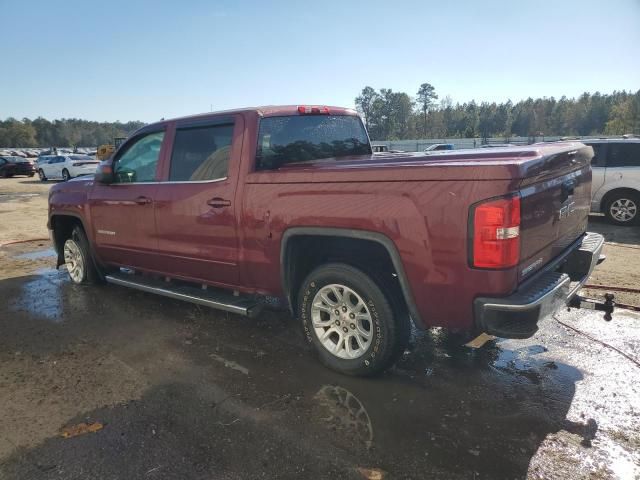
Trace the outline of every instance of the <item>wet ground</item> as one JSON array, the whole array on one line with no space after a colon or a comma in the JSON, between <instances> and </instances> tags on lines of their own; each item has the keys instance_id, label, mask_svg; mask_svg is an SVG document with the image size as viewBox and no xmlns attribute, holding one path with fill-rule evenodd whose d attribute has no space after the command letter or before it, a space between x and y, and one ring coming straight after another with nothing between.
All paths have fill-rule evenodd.
<instances>
[{"instance_id":1,"label":"wet ground","mask_svg":"<svg viewBox=\"0 0 640 480\"><path fill-rule=\"evenodd\" d=\"M430 478L479 479L518 478L631 479L640 477L640 367L618 352L549 319L534 338L524 341L499 341L474 352L459 346L439 329L415 335L411 347L397 366L377 379L349 378L322 368L307 349L297 326L285 313L267 312L254 321L114 286L80 287L70 284L65 272L51 269L54 259L47 245L35 243L2 248L0 270L14 272L0 282L0 479L147 478L151 479L272 478ZM629 355L640 361L640 315L620 311L606 324L598 313L562 312L557 319ZM83 422L101 422L101 431L64 439L60 429Z\"/></svg>"},{"instance_id":2,"label":"wet ground","mask_svg":"<svg viewBox=\"0 0 640 480\"><path fill-rule=\"evenodd\" d=\"M640 366L640 315L620 310L609 324L592 312L561 312L557 320L546 321L537 336L525 341L498 341L474 352L456 345L456 341L437 329L414 336L410 349L395 368L376 379L347 378L322 368L306 347L296 323L285 314L270 311L254 321L114 286L80 288L70 284L64 271L53 270L53 254L47 240L0 247L0 479L154 479L321 478L584 479L640 478ZM26 178L0 179L0 243L46 237L46 203L49 184ZM588 229L605 234L608 260L597 268L591 283L635 287L640 285L640 228L616 228L593 216ZM98 421L104 428L72 438L62 438L63 428ZM628 294L619 301L640 305L640 295ZM577 328L591 339L567 327Z\"/></svg>"}]
</instances>

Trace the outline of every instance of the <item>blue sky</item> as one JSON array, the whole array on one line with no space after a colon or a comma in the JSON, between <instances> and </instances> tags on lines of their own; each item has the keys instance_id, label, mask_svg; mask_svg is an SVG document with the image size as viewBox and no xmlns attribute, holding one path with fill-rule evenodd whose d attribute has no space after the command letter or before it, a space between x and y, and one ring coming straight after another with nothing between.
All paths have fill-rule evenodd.
<instances>
[{"instance_id":1,"label":"blue sky","mask_svg":"<svg viewBox=\"0 0 640 480\"><path fill-rule=\"evenodd\" d=\"M263 104L306 103L353 106L353 99L365 85L415 94L421 82L431 82L441 98L448 94L454 102L517 100L531 96L575 96L585 91L639 90L640 86L640 0L576 0L530 1L499 0L397 1L212 1L118 1L60 1L0 0L0 63L0 117L84 118L94 120L154 120L220 109Z\"/></svg>"}]
</instances>

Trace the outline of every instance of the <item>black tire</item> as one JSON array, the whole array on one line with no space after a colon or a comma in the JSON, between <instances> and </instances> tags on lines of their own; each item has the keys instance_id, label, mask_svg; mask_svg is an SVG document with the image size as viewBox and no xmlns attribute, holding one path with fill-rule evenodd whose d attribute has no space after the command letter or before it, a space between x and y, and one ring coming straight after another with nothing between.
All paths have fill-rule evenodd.
<instances>
[{"instance_id":1,"label":"black tire","mask_svg":"<svg viewBox=\"0 0 640 480\"><path fill-rule=\"evenodd\" d=\"M632 191L622 191L613 193L607 197L604 207L604 212L606 217L609 222L615 225L624 226L636 225L640 223L640 194ZM620 208L626 208L626 213L621 213ZM616 215L616 208L618 213ZM630 217L625 219L624 217Z\"/></svg>"},{"instance_id":2,"label":"black tire","mask_svg":"<svg viewBox=\"0 0 640 480\"><path fill-rule=\"evenodd\" d=\"M4 171L3 173L2 171L2 177L5 178L9 178L13 175L10 175L8 171Z\"/></svg>"},{"instance_id":3,"label":"black tire","mask_svg":"<svg viewBox=\"0 0 640 480\"><path fill-rule=\"evenodd\" d=\"M63 246L63 254L65 257L65 261L67 261L67 250L70 249L78 252L80 257L77 263L81 262L82 266L82 273L74 277L70 269L70 277L73 283L80 284L95 284L102 283L103 277L98 270L94 261L90 246L84 231L80 226L75 226L71 235L65 242Z\"/></svg>"},{"instance_id":4,"label":"black tire","mask_svg":"<svg viewBox=\"0 0 640 480\"><path fill-rule=\"evenodd\" d=\"M39 169L38 172L39 177L42 182L43 182L47 181L47 177L45 175L43 170L41 169Z\"/></svg>"},{"instance_id":5,"label":"black tire","mask_svg":"<svg viewBox=\"0 0 640 480\"><path fill-rule=\"evenodd\" d=\"M27 175L30 177L30 178L34 176L35 174L36 173L31 173Z\"/></svg>"},{"instance_id":6,"label":"black tire","mask_svg":"<svg viewBox=\"0 0 640 480\"><path fill-rule=\"evenodd\" d=\"M71 179L72 178L68 170L65 167L62 172L62 177L64 181L67 181Z\"/></svg>"},{"instance_id":7,"label":"black tire","mask_svg":"<svg viewBox=\"0 0 640 480\"><path fill-rule=\"evenodd\" d=\"M406 346L410 331L409 317L394 310L392 300L371 277L362 271L347 264L334 263L321 266L312 271L303 282L298 293L298 315L302 323L303 331L309 343L313 345L322 363L326 366L343 374L359 376L369 376L377 374L390 367ZM346 287L362 299L372 322L364 321L365 328L369 331L371 336L369 342L357 358L340 358L323 345L313 324L312 311L314 300L322 289L334 284ZM360 341L349 336L355 333L348 330L351 320L345 317L344 324L334 327L334 319L325 328L324 333L341 328L348 334L344 336L351 342L351 347L359 348ZM337 314L325 312L321 320L327 323L329 318L339 318ZM333 342L337 348L342 340L337 339ZM342 333L336 331L335 335L342 339ZM341 308L339 304L336 309L338 313Z\"/></svg>"}]
</instances>

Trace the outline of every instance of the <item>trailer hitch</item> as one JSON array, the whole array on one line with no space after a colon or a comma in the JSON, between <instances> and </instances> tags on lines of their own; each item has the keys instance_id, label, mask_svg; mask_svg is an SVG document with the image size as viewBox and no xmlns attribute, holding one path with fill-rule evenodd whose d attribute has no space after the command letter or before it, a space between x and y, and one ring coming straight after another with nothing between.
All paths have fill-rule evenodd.
<instances>
[{"instance_id":1,"label":"trailer hitch","mask_svg":"<svg viewBox=\"0 0 640 480\"><path fill-rule=\"evenodd\" d=\"M581 308L604 312L604 321L611 321L613 312L615 307L614 294L610 293L605 293L604 297L605 301L583 297L579 295L574 296L570 301L568 305L569 308Z\"/></svg>"}]
</instances>

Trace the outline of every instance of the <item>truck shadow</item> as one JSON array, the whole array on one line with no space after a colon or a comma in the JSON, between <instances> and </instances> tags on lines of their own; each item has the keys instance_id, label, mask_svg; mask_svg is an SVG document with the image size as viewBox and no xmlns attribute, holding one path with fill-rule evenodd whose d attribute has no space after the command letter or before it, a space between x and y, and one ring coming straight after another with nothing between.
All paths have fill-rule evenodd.
<instances>
[{"instance_id":1,"label":"truck shadow","mask_svg":"<svg viewBox=\"0 0 640 480\"><path fill-rule=\"evenodd\" d=\"M375 379L351 378L327 370L309 353L297 324L283 313L267 312L253 320L222 314L175 301L112 286L80 288L70 284L60 274L46 271L40 274L0 281L0 294L13 300L0 308L3 334L0 346L4 352L20 351L22 356L54 359L75 350L78 340L97 346L146 378L148 387L140 398L77 413L66 424L97 420L107 425L99 432L68 440L60 437L41 438L33 448L19 448L0 463L0 478L73 478L79 476L98 478L191 478L204 476L306 478L360 478L356 467L378 468L390 473L390 478L526 478L533 456L548 435L563 430L579 435L587 448L599 428L593 417L577 423L565 420L582 375L576 367L556 362L543 344L493 343L475 352L456 345L447 334L437 330L416 334L410 349L392 370ZM38 422L43 414L36 410L27 412L25 421Z\"/></svg>"}]
</instances>

